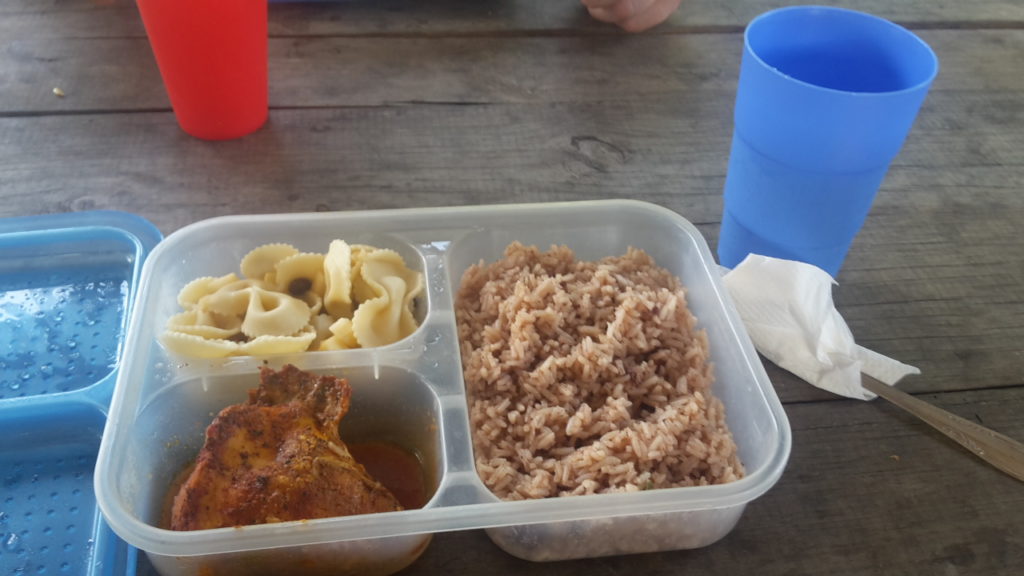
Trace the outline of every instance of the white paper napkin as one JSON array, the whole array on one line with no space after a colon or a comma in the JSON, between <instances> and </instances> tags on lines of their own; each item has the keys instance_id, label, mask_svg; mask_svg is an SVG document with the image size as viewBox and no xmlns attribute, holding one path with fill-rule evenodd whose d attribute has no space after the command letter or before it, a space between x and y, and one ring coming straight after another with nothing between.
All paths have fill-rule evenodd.
<instances>
[{"instance_id":1,"label":"white paper napkin","mask_svg":"<svg viewBox=\"0 0 1024 576\"><path fill-rule=\"evenodd\" d=\"M920 374L919 369L857 345L846 323L834 306L831 289L835 281L827 272L810 264L755 255L750 255L722 278L757 350L771 361L817 387L850 398L868 400L877 397L862 387L860 373L865 373L891 386L908 374Z\"/></svg>"}]
</instances>

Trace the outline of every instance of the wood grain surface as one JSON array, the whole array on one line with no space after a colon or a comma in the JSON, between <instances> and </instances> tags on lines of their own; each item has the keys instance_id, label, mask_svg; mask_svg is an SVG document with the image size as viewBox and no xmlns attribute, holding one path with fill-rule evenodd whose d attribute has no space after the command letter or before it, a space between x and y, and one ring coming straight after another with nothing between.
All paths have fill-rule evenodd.
<instances>
[{"instance_id":1,"label":"wood grain surface","mask_svg":"<svg viewBox=\"0 0 1024 576\"><path fill-rule=\"evenodd\" d=\"M357 36L472 35L585 34L617 35L615 28L591 20L577 0L359 0L315 1L308 2L271 2L271 36L298 36L353 35ZM863 10L915 28L945 27L983 29L1020 27L1024 20L1024 5L1014 0L909 0L898 2L886 0L818 0L814 2L759 0L685 0L680 9L652 34L690 33L721 29L737 31L758 14L778 6L809 3ZM27 36L61 38L90 38L145 37L133 0L5 0L0 6L0 38Z\"/></svg>"},{"instance_id":2,"label":"wood grain surface","mask_svg":"<svg viewBox=\"0 0 1024 576\"><path fill-rule=\"evenodd\" d=\"M196 220L227 214L349 210L630 197L664 205L695 223L713 249L717 240L744 24L766 9L798 2L689 0L665 25L637 36L591 20L577 0L360 0L270 4L270 112L269 125L242 140L216 143L195 140L178 129L134 3L130 0L3 0L0 4L0 217L100 209L126 210L152 220L166 235ZM860 344L922 368L900 388L1018 439L1024 439L1024 60L1024 1L817 1L867 11L911 27L936 50L942 67L904 148L893 164L833 290L835 301ZM523 562L499 550L481 530L439 534L421 559L401 574L665 575L670 574L787 574L1012 575L1024 571L1024 485L986 466L938 433L880 400L867 403L833 397L766 362L793 429L793 452L786 472L775 488L749 505L737 528L719 543L699 550L543 564ZM154 573L143 557L138 574Z\"/></svg>"}]
</instances>

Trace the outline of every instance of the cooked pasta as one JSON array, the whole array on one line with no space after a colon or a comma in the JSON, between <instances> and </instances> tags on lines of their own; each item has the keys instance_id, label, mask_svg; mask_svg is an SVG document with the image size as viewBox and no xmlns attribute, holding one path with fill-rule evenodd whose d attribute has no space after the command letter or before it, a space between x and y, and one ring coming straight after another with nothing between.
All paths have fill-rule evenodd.
<instances>
[{"instance_id":1,"label":"cooked pasta","mask_svg":"<svg viewBox=\"0 0 1024 576\"><path fill-rule=\"evenodd\" d=\"M325 284L324 307L330 315L340 318L351 318L353 312L352 291L352 250L348 244L340 240L335 240L330 243L329 249L324 261Z\"/></svg>"},{"instance_id":2,"label":"cooked pasta","mask_svg":"<svg viewBox=\"0 0 1024 576\"><path fill-rule=\"evenodd\" d=\"M240 268L243 275L248 278L264 280L266 275L274 272L276 265L281 261L300 252L290 244L268 244L256 248L244 256L240 264Z\"/></svg>"},{"instance_id":3,"label":"cooked pasta","mask_svg":"<svg viewBox=\"0 0 1024 576\"><path fill-rule=\"evenodd\" d=\"M242 276L231 273L218 277L202 277L189 282L180 290L177 300L183 311L170 317L161 341L167 350L179 355L203 358L217 358L239 355L266 355L295 353L310 350L337 350L388 345L411 335L418 325L413 313L415 300L424 290L423 273L409 269L397 252L360 244L350 245L340 239L330 243L326 254L301 252L290 244L268 244L257 247L244 256L238 266Z\"/></svg>"},{"instance_id":4,"label":"cooked pasta","mask_svg":"<svg viewBox=\"0 0 1024 576\"><path fill-rule=\"evenodd\" d=\"M217 291L226 285L230 284L240 279L233 273L216 278L212 277L203 277L195 279L182 288L178 296L178 303L183 308L188 309L196 305L201 298Z\"/></svg>"},{"instance_id":5,"label":"cooked pasta","mask_svg":"<svg viewBox=\"0 0 1024 576\"><path fill-rule=\"evenodd\" d=\"M360 344L356 338L353 329L353 321L347 318L340 318L329 327L331 336L320 343L319 350L338 350L359 348Z\"/></svg>"},{"instance_id":6,"label":"cooked pasta","mask_svg":"<svg viewBox=\"0 0 1024 576\"><path fill-rule=\"evenodd\" d=\"M207 338L218 339L231 339L241 331L241 321L235 317L225 317L209 312L201 310L192 310L172 316L168 321L168 329Z\"/></svg>"},{"instance_id":7,"label":"cooked pasta","mask_svg":"<svg viewBox=\"0 0 1024 576\"><path fill-rule=\"evenodd\" d=\"M210 338L206 338L192 334L168 329L162 336L161 343L172 352L184 356L203 358L221 358L239 354L239 343L232 340Z\"/></svg>"},{"instance_id":8,"label":"cooked pasta","mask_svg":"<svg viewBox=\"0 0 1024 576\"><path fill-rule=\"evenodd\" d=\"M361 346L368 347L379 346L405 338L415 331L417 324L412 312L412 301L423 289L423 275L407 269L399 254L389 250L378 250L364 257L353 291L361 304L353 316L352 325L353 334Z\"/></svg>"},{"instance_id":9,"label":"cooked pasta","mask_svg":"<svg viewBox=\"0 0 1024 576\"><path fill-rule=\"evenodd\" d=\"M295 335L287 336L263 335L244 343L239 344L239 353L246 355L268 355L294 353L306 351L315 337L315 330L308 325Z\"/></svg>"},{"instance_id":10,"label":"cooked pasta","mask_svg":"<svg viewBox=\"0 0 1024 576\"><path fill-rule=\"evenodd\" d=\"M216 291L201 298L193 308L222 315L243 318L249 306L252 288L267 289L266 285L261 281L249 279L243 279L225 285Z\"/></svg>"},{"instance_id":11,"label":"cooked pasta","mask_svg":"<svg viewBox=\"0 0 1024 576\"><path fill-rule=\"evenodd\" d=\"M241 327L242 333L251 338L263 336L288 336L296 333L308 325L311 314L308 306L303 301L286 294L254 287L248 289L249 301Z\"/></svg>"},{"instance_id":12,"label":"cooked pasta","mask_svg":"<svg viewBox=\"0 0 1024 576\"><path fill-rule=\"evenodd\" d=\"M325 292L325 270L324 266L325 258L324 254L310 253L299 253L286 258L277 263L273 273L269 275L276 290L301 298L307 294L315 294L320 302Z\"/></svg>"}]
</instances>

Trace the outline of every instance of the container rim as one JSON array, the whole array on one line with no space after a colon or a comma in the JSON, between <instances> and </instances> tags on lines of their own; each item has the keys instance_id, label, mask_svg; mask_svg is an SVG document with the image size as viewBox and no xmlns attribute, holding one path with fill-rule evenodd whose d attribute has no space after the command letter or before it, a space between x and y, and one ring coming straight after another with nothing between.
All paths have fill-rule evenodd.
<instances>
[{"instance_id":1,"label":"container rim","mask_svg":"<svg viewBox=\"0 0 1024 576\"><path fill-rule=\"evenodd\" d=\"M545 215L560 210L642 211L681 228L697 241L702 266L706 269L714 293L731 322L730 337L740 345L745 371L749 371L772 424L771 452L760 468L738 480L722 485L668 488L635 493L605 494L523 501L496 501L375 514L369 522L366 516L349 516L187 532L179 532L155 527L122 512L120 499L105 475L113 450L113 439L121 434L121 414L126 403L137 400L138 393L131 393L125 381L128 371L120 370L98 457L94 484L98 503L108 524L123 540L151 554L186 557L421 534L553 522L565 522L621 516L732 508L745 505L770 489L783 474L791 449L791 432L788 419L721 280L720 270L698 229L675 211L652 203L630 199L601 200L327 212L219 216L192 223L170 234L154 250L144 265L142 290L147 290L146 280L153 275L161 254L196 232L229 223L266 224L297 220L323 222L354 214L379 220L417 216L470 217L499 210L515 210L520 216ZM140 351L135 332L141 329L141 308L145 300L140 292L133 306L124 356L134 358ZM453 473L475 475L475 471Z\"/></svg>"}]
</instances>

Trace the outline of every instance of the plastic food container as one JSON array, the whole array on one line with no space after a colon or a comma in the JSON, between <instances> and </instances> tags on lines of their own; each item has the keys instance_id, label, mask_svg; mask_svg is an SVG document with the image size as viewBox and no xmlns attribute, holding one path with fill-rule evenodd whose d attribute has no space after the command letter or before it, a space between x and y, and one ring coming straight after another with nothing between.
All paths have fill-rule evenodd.
<instances>
[{"instance_id":1,"label":"plastic food container","mask_svg":"<svg viewBox=\"0 0 1024 576\"><path fill-rule=\"evenodd\" d=\"M781 476L791 448L788 422L759 359L720 282L718 268L697 229L673 211L645 203L627 200L590 202L228 217L199 222L171 234L147 260L96 470L97 501L114 531L144 552L162 575L275 573L300 565L304 574L390 574L415 561L436 532L483 528L503 550L525 559L539 561L702 547L725 536L739 519L747 503L765 493ZM513 240L536 245L566 244L583 260L624 253L629 246L640 248L685 281L692 310L708 333L717 380L714 391L722 400L748 476L731 484L515 502L500 501L484 485L475 470L466 396L460 366L453 302L464 269L480 260L495 261ZM205 428L222 407L243 401L264 361L275 367L286 364L347 377L353 389L352 407L342 426L342 439L383 437L419 454L427 476L429 502L420 510L188 532L169 531L159 527L165 497L175 475L200 451ZM392 345L371 349L305 353L272 358L238 357L225 360L187 360L169 355L157 341L169 317L178 311L177 293L191 279L237 272L241 257L260 244L286 242L303 251L325 252L329 241L336 239L398 250L410 267L423 271L427 287L418 308L422 324L413 335Z\"/></svg>"},{"instance_id":2,"label":"plastic food container","mask_svg":"<svg viewBox=\"0 0 1024 576\"><path fill-rule=\"evenodd\" d=\"M136 551L114 535L102 518L94 497L93 474L109 401L113 391L130 308L145 257L160 239L160 233L145 220L119 212L87 212L0 220L0 460L0 574L39 574L134 575Z\"/></svg>"}]
</instances>

